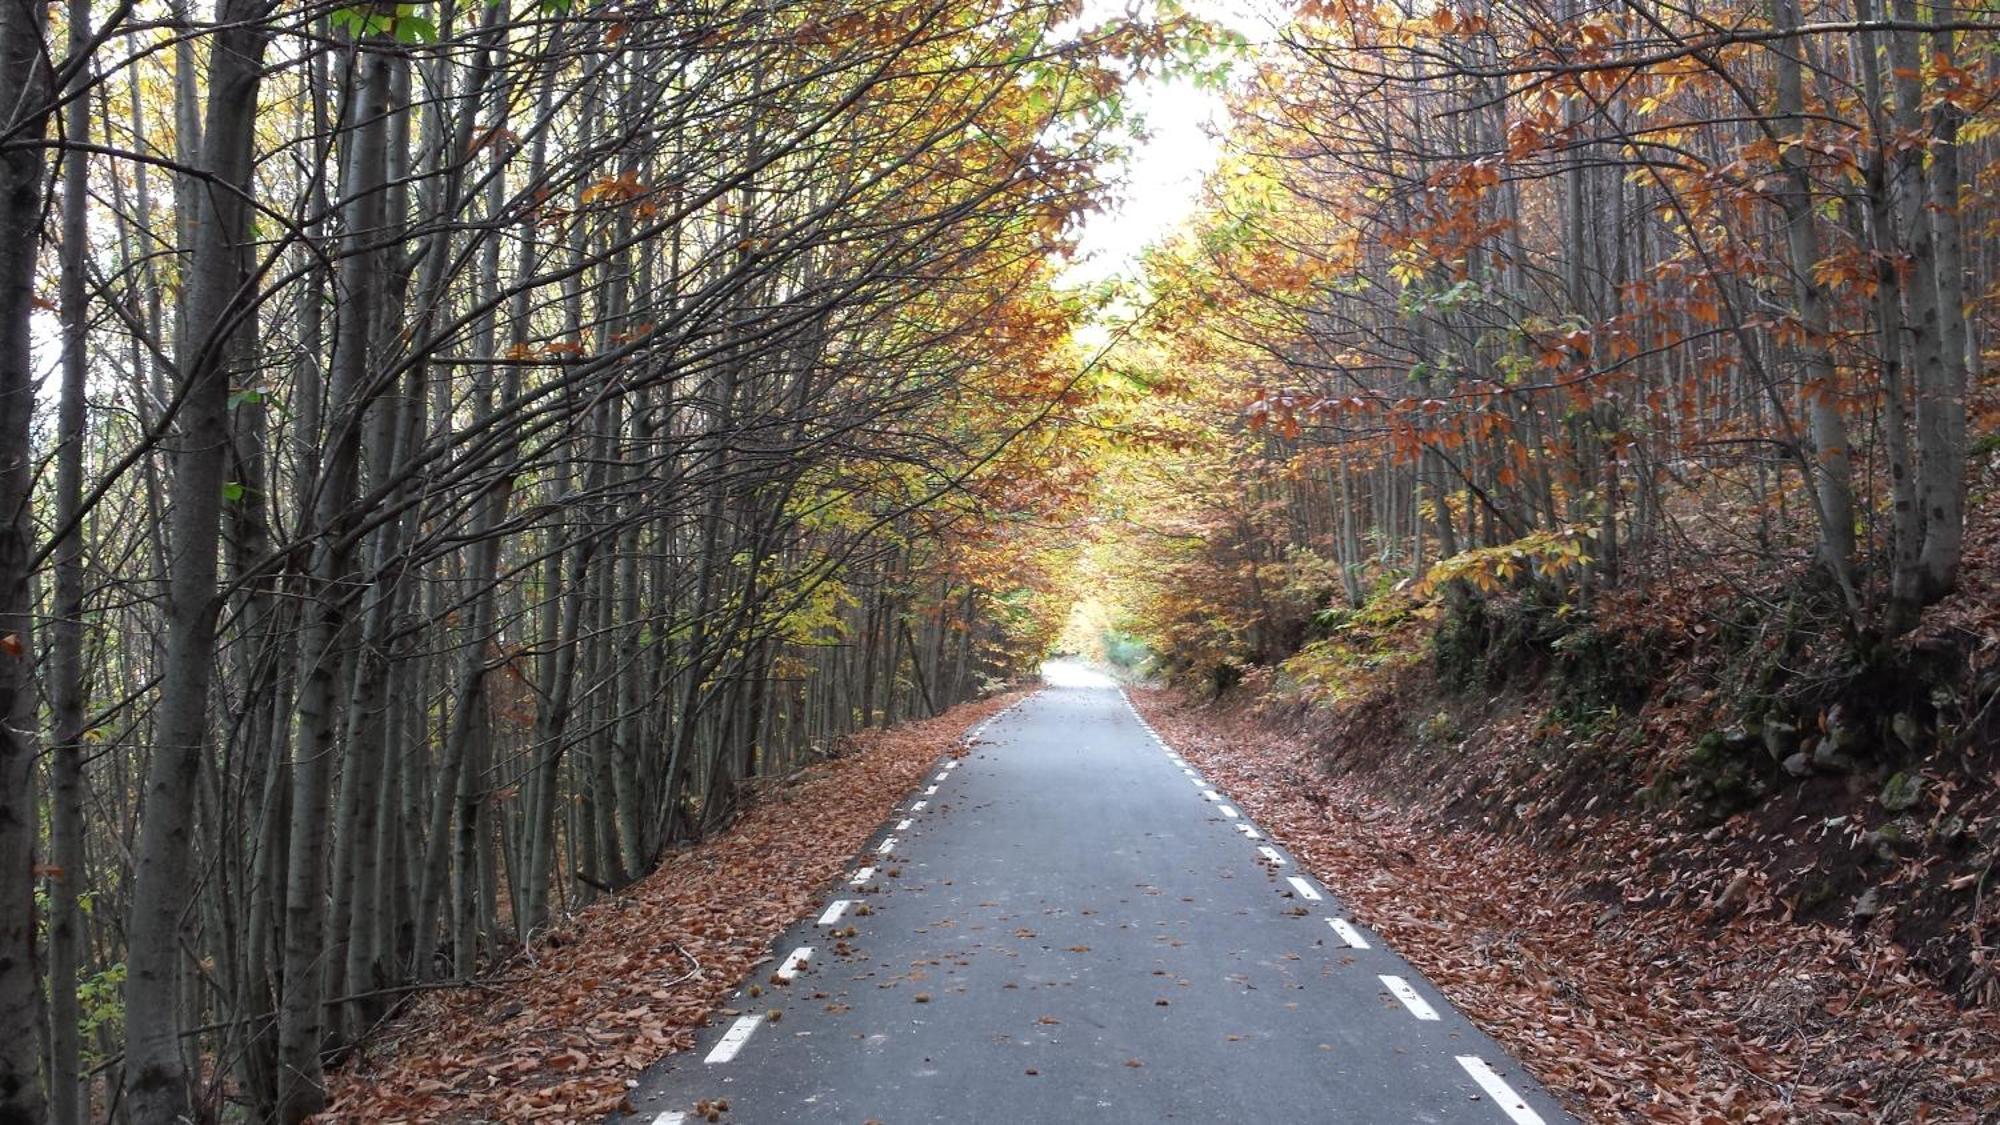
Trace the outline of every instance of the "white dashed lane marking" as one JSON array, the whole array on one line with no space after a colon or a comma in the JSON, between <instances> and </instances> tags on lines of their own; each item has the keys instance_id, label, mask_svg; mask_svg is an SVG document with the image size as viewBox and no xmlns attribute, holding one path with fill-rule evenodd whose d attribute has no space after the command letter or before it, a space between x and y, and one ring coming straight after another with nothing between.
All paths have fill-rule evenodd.
<instances>
[{"instance_id":1,"label":"white dashed lane marking","mask_svg":"<svg viewBox=\"0 0 2000 1125\"><path fill-rule=\"evenodd\" d=\"M883 840L878 846L876 850L878 854L886 855L892 852L898 841L896 837L890 836Z\"/></svg>"},{"instance_id":2,"label":"white dashed lane marking","mask_svg":"<svg viewBox=\"0 0 2000 1125\"><path fill-rule=\"evenodd\" d=\"M810 960L813 950L809 945L794 950L775 971L776 978L781 982L791 982Z\"/></svg>"},{"instance_id":3,"label":"white dashed lane marking","mask_svg":"<svg viewBox=\"0 0 2000 1125\"><path fill-rule=\"evenodd\" d=\"M1221 800L1220 794L1212 788L1203 790L1203 795L1206 800L1217 802Z\"/></svg>"},{"instance_id":4,"label":"white dashed lane marking","mask_svg":"<svg viewBox=\"0 0 2000 1125\"><path fill-rule=\"evenodd\" d=\"M1235 808L1226 804L1224 804L1218 807L1222 815L1228 818L1236 818L1239 814Z\"/></svg>"},{"instance_id":5,"label":"white dashed lane marking","mask_svg":"<svg viewBox=\"0 0 2000 1125\"><path fill-rule=\"evenodd\" d=\"M1533 1109L1479 1056L1456 1056L1458 1063L1507 1114L1516 1125L1545 1125L1544 1119Z\"/></svg>"},{"instance_id":6,"label":"white dashed lane marking","mask_svg":"<svg viewBox=\"0 0 2000 1125\"><path fill-rule=\"evenodd\" d=\"M687 1114L683 1111L670 1111L659 1114L650 1125L684 1125Z\"/></svg>"},{"instance_id":7,"label":"white dashed lane marking","mask_svg":"<svg viewBox=\"0 0 2000 1125\"><path fill-rule=\"evenodd\" d=\"M927 801L923 800L916 800L911 806L911 812L917 812L921 811L927 807Z\"/></svg>"},{"instance_id":8,"label":"white dashed lane marking","mask_svg":"<svg viewBox=\"0 0 2000 1125\"><path fill-rule=\"evenodd\" d=\"M831 926L838 922L842 916L852 903L852 900L841 899L833 901L819 917L816 924L820 926Z\"/></svg>"},{"instance_id":9,"label":"white dashed lane marking","mask_svg":"<svg viewBox=\"0 0 2000 1125\"><path fill-rule=\"evenodd\" d=\"M908 831L913 825L913 820L907 818L900 821L897 825L897 831Z\"/></svg>"},{"instance_id":10,"label":"white dashed lane marking","mask_svg":"<svg viewBox=\"0 0 2000 1125\"><path fill-rule=\"evenodd\" d=\"M1379 979L1384 987L1402 1003L1418 1020L1433 1021L1440 1019L1438 1012L1414 990L1406 980L1399 976L1391 975L1381 975Z\"/></svg>"},{"instance_id":11,"label":"white dashed lane marking","mask_svg":"<svg viewBox=\"0 0 2000 1125\"><path fill-rule=\"evenodd\" d=\"M937 785L933 784L925 790L925 795L935 795L938 789Z\"/></svg>"},{"instance_id":12,"label":"white dashed lane marking","mask_svg":"<svg viewBox=\"0 0 2000 1125\"><path fill-rule=\"evenodd\" d=\"M1275 865L1284 865L1287 861L1277 850L1269 846L1260 846L1258 850L1266 860Z\"/></svg>"},{"instance_id":13,"label":"white dashed lane marking","mask_svg":"<svg viewBox=\"0 0 2000 1125\"><path fill-rule=\"evenodd\" d=\"M850 881L851 886L861 886L871 879L875 873L875 868L871 866L864 866L858 870Z\"/></svg>"},{"instance_id":14,"label":"white dashed lane marking","mask_svg":"<svg viewBox=\"0 0 2000 1125\"><path fill-rule=\"evenodd\" d=\"M1356 928L1344 919L1336 918L1327 918L1327 923L1351 949L1370 949L1370 945Z\"/></svg>"},{"instance_id":15,"label":"white dashed lane marking","mask_svg":"<svg viewBox=\"0 0 2000 1125\"><path fill-rule=\"evenodd\" d=\"M707 1065L726 1063L734 1059L748 1041L763 1019L762 1015L748 1015L739 1017L705 1058Z\"/></svg>"},{"instance_id":16,"label":"white dashed lane marking","mask_svg":"<svg viewBox=\"0 0 2000 1125\"><path fill-rule=\"evenodd\" d=\"M1291 876L1286 879L1298 896L1309 901L1320 901L1323 897L1311 884L1304 879L1297 876Z\"/></svg>"},{"instance_id":17,"label":"white dashed lane marking","mask_svg":"<svg viewBox=\"0 0 2000 1125\"><path fill-rule=\"evenodd\" d=\"M1233 826L1249 839L1262 839L1261 833L1250 825L1242 823L1239 823Z\"/></svg>"}]
</instances>

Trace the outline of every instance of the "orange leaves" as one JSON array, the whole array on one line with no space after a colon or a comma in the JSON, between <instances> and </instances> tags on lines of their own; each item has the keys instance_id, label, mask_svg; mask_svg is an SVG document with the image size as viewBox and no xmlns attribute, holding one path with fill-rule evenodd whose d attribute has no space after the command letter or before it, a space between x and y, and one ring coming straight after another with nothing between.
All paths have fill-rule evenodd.
<instances>
[{"instance_id":1,"label":"orange leaves","mask_svg":"<svg viewBox=\"0 0 2000 1125\"><path fill-rule=\"evenodd\" d=\"M647 190L638 180L636 171L629 171L613 176L600 178L585 188L579 195L579 202L584 205L622 202L632 200L646 194Z\"/></svg>"},{"instance_id":2,"label":"orange leaves","mask_svg":"<svg viewBox=\"0 0 2000 1125\"><path fill-rule=\"evenodd\" d=\"M503 127L483 129L471 139L466 147L469 154L488 147L504 148L518 144L520 137L511 129Z\"/></svg>"},{"instance_id":3,"label":"orange leaves","mask_svg":"<svg viewBox=\"0 0 2000 1125\"><path fill-rule=\"evenodd\" d=\"M502 352L505 359L516 361L558 360L581 358L589 354L588 350L581 342L572 340L537 342L518 342L510 345Z\"/></svg>"}]
</instances>

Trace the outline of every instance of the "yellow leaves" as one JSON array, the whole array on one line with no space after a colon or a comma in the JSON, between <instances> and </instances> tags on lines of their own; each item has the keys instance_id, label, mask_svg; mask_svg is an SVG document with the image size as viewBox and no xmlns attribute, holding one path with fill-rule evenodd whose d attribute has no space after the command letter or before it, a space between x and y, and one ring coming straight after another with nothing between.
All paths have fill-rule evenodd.
<instances>
[{"instance_id":1,"label":"yellow leaves","mask_svg":"<svg viewBox=\"0 0 2000 1125\"><path fill-rule=\"evenodd\" d=\"M1593 561L1586 548L1595 531L1587 528L1566 528L1555 531L1539 531L1506 544L1466 551L1439 561L1420 579L1409 586L1414 597L1428 597L1438 586L1461 581L1484 593L1496 592L1527 576L1558 578Z\"/></svg>"}]
</instances>

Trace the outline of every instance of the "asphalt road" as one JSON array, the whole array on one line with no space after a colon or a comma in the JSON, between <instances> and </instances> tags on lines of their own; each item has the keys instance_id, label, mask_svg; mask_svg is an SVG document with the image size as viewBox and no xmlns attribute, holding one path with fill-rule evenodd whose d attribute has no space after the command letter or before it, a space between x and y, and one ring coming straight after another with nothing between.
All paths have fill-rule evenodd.
<instances>
[{"instance_id":1,"label":"asphalt road","mask_svg":"<svg viewBox=\"0 0 2000 1125\"><path fill-rule=\"evenodd\" d=\"M762 995L739 994L695 1047L649 1071L630 1099L650 1125L693 1125L697 1102L728 1102L720 1120L747 1125L771 1123L1064 1122L1327 1122L1498 1125L1572 1121L1497 1045L1475 1029L1374 933L1350 921L1334 898L1155 736L1116 688L1077 669L1056 668L1049 687L980 728L966 757L941 760L810 916L781 937L757 982Z\"/></svg>"}]
</instances>

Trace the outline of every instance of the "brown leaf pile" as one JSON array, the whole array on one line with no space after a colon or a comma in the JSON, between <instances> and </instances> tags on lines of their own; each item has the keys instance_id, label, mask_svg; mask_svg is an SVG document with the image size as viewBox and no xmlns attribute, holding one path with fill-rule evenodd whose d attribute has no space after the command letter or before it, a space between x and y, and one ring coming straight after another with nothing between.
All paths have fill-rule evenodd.
<instances>
[{"instance_id":1,"label":"brown leaf pile","mask_svg":"<svg viewBox=\"0 0 2000 1125\"><path fill-rule=\"evenodd\" d=\"M719 1001L758 965L776 935L805 915L891 811L965 728L1020 698L1017 693L963 705L938 717L860 736L858 752L814 767L756 803L727 833L669 856L658 871L621 893L585 908L503 969L505 984L431 993L369 1050L332 1077L332 1103L321 1120L361 1122L592 1121L621 1107L629 1079L672 1052L686 1049Z\"/></svg>"},{"instance_id":2,"label":"brown leaf pile","mask_svg":"<svg viewBox=\"0 0 2000 1125\"><path fill-rule=\"evenodd\" d=\"M1198 709L1169 693L1136 691L1133 698L1170 743L1221 785L1353 909L1586 1120L1612 1122L2000 1122L2000 1020L1991 1011L1962 1011L1908 964L1904 950L1880 936L1784 920L1777 911L1742 908L1761 894L1753 879L1711 898L1679 894L1675 864L1659 862L1672 841L1650 838L1636 822L1596 818L1587 839L1565 852L1538 848L1517 837L1449 823L1436 808L1386 799L1367 774L1329 777L1310 743L1274 732L1244 714Z\"/></svg>"}]
</instances>

